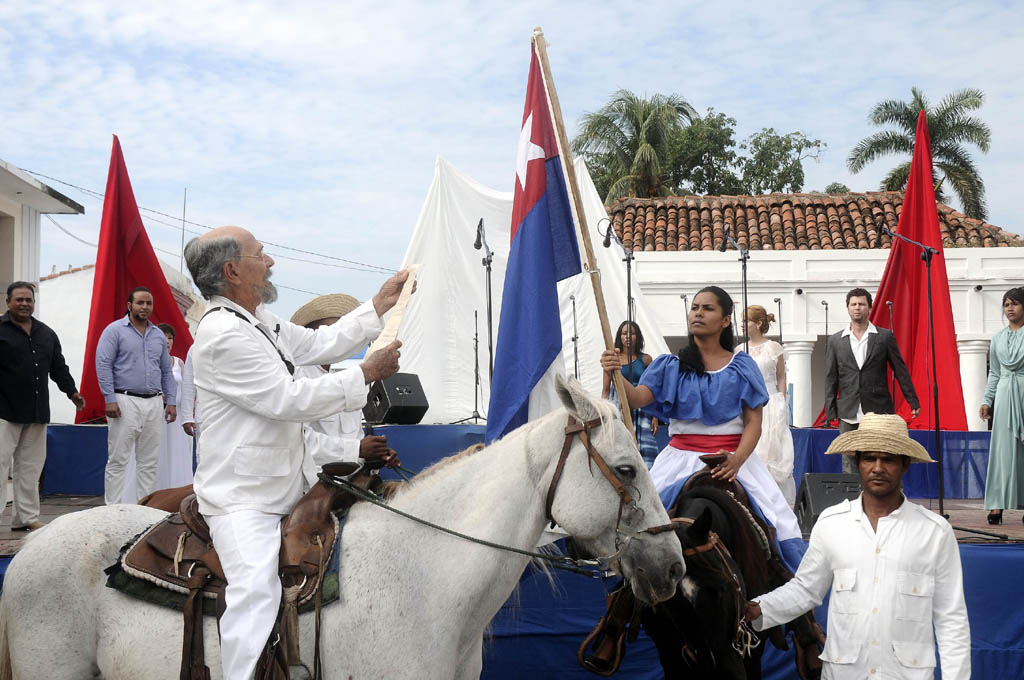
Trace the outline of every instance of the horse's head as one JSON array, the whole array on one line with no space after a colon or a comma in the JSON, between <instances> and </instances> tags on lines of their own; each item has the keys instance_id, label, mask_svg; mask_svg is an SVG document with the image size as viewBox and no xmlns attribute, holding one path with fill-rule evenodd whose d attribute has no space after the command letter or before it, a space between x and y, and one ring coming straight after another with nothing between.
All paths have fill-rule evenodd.
<instances>
[{"instance_id":1,"label":"horse's head","mask_svg":"<svg viewBox=\"0 0 1024 680\"><path fill-rule=\"evenodd\" d=\"M614 556L609 565L630 581L637 598L653 604L671 597L685 572L679 541L673 531L654 535L640 533L646 528L666 524L669 520L633 439L609 402L593 400L576 380L558 377L556 390L569 415L581 424L592 424L578 436L572 436L571 445L551 501L551 516L561 526L586 550L598 556ZM556 456L551 456L542 479L549 490L557 465ZM586 440L605 465L587 452Z\"/></svg>"},{"instance_id":2,"label":"horse's head","mask_svg":"<svg viewBox=\"0 0 1024 680\"><path fill-rule=\"evenodd\" d=\"M679 535L688 570L679 589L702 624L698 630L687 633L694 641L698 639L715 649L729 648L736 639L740 610L746 600L744 582L740 570L718 532L727 531L727 518L718 506L708 499L688 497L685 493L677 501L675 515L689 524Z\"/></svg>"}]
</instances>

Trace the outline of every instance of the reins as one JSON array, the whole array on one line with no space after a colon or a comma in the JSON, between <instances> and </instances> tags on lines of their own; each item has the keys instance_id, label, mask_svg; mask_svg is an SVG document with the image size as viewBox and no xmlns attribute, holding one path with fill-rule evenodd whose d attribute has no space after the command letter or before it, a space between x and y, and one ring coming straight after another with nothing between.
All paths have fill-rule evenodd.
<instances>
[{"instance_id":1,"label":"reins","mask_svg":"<svg viewBox=\"0 0 1024 680\"><path fill-rule=\"evenodd\" d=\"M607 480L612 484L620 501L617 513L615 553L591 559L578 559L563 555L556 555L527 550L478 538L431 522L393 507L384 499L370 491L355 486L343 478L320 473L317 477L326 483L343 488L357 498L365 501L427 527L476 544L541 560L555 568L581 574L600 579L612 570L610 565L620 559L634 537L646 533L654 535L676 527L670 524L629 533L622 531L620 525L624 508L628 506L641 511L626 486L617 478L601 455L593 447L590 435L591 430L600 425L602 420L596 419L582 423L570 416L565 429L565 440L546 496L545 515L555 526L551 513L555 492L563 471L574 437L578 436L588 452L588 462L592 467L595 462ZM618 540L620 535L625 535L625 541Z\"/></svg>"}]
</instances>

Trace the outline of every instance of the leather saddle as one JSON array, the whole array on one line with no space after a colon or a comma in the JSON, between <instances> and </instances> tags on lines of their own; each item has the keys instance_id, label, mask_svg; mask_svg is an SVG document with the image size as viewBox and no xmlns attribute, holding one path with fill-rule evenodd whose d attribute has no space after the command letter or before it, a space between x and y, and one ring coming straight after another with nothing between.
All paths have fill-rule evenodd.
<instances>
[{"instance_id":1,"label":"leather saddle","mask_svg":"<svg viewBox=\"0 0 1024 680\"><path fill-rule=\"evenodd\" d=\"M179 509L144 532L123 555L120 566L127 574L188 595L184 604L185 623L181 679L209 678L203 659L201 598L213 599L218 619L224 608L224 593L227 581L206 522L199 510L197 498L193 493L182 500ZM265 650L265 656L278 656L261 665L278 667L256 676L260 678L288 678L287 665L298 663L297 607L315 599L319 622L320 597L327 566L331 560L339 529L339 516L347 512L356 499L344 490L320 480L306 493L282 522L279 567L284 595L281 615L276 629L280 650ZM322 467L327 477L345 477L357 472L349 481L359 487L373 490L383 482L359 463L332 463Z\"/></svg>"}]
</instances>

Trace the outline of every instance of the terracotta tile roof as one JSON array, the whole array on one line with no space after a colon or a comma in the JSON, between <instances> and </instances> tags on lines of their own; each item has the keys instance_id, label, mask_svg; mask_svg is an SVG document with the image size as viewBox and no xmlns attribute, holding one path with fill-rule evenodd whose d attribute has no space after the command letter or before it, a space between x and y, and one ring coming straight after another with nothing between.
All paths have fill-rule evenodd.
<instances>
[{"instance_id":1,"label":"terracotta tile roof","mask_svg":"<svg viewBox=\"0 0 1024 680\"><path fill-rule=\"evenodd\" d=\"M608 210L613 225L626 247L638 251L670 251L713 250L720 245L727 228L739 244L754 250L866 249L876 248L876 221L883 218L891 230L896 228L903 201L903 192L865 192L842 194L774 194L758 196L682 196L647 199L630 198L617 201ZM944 247L1024 247L1024 238L979 220L970 218L940 203L938 209ZM891 247L891 237L883 234L882 247Z\"/></svg>"},{"instance_id":2,"label":"terracotta tile roof","mask_svg":"<svg viewBox=\"0 0 1024 680\"><path fill-rule=\"evenodd\" d=\"M67 270L56 272L40 277L40 281L44 281L58 278L60 276L75 273L84 270L94 268L95 264L87 264L81 267L73 267L69 266Z\"/></svg>"}]
</instances>

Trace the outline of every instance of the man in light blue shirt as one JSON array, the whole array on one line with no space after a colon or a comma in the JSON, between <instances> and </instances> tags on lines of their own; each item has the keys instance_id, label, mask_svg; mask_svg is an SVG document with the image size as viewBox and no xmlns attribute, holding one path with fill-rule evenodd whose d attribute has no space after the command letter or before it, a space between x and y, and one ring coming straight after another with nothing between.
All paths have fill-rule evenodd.
<instances>
[{"instance_id":1,"label":"man in light blue shirt","mask_svg":"<svg viewBox=\"0 0 1024 680\"><path fill-rule=\"evenodd\" d=\"M125 469L134 447L136 462L136 488L140 498L152 492L161 448L162 422L174 422L176 415L176 386L165 336L159 328L148 320L153 310L153 295L144 287L138 287L130 293L126 315L106 327L100 337L96 352L96 369L100 390L105 400L108 423L108 460L105 472L105 504L121 503L124 484Z\"/></svg>"}]
</instances>

